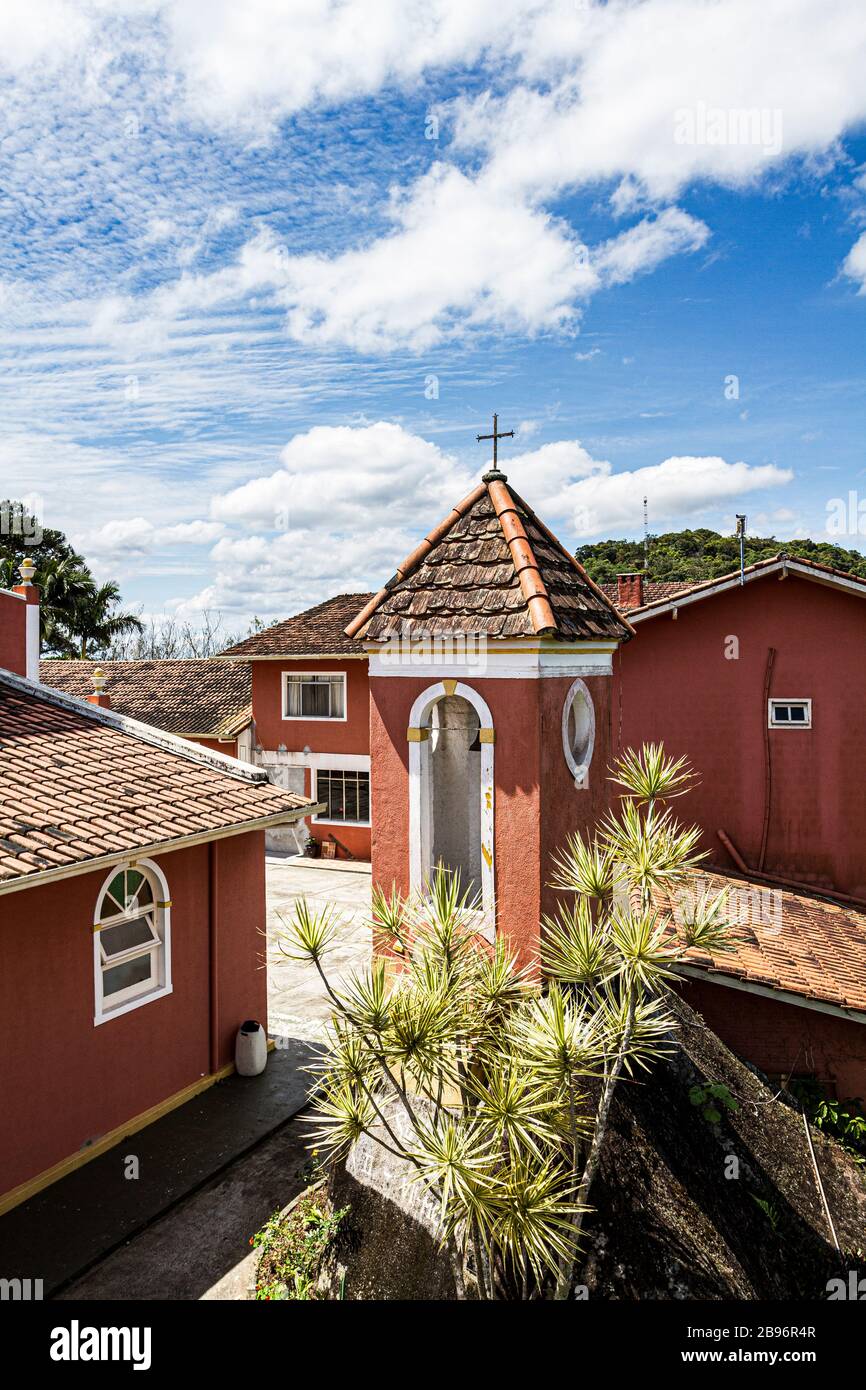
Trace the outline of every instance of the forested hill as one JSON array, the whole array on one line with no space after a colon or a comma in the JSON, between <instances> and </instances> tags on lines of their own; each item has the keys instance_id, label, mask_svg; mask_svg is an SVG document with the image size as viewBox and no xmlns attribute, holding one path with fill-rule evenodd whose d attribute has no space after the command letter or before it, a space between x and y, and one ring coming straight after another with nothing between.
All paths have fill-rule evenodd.
<instances>
[{"instance_id":1,"label":"forested hill","mask_svg":"<svg viewBox=\"0 0 866 1390\"><path fill-rule=\"evenodd\" d=\"M739 539L733 535L722 536L708 529L699 529L667 533L649 537L648 577L654 580L678 580L699 581L729 573L739 567ZM809 539L781 540L774 537L746 536L745 559L747 565L785 552L792 557L798 556L866 577L866 556L859 551ZM644 569L644 544L642 540L611 539L577 547L576 557L596 582L613 582L619 573L636 572Z\"/></svg>"}]
</instances>

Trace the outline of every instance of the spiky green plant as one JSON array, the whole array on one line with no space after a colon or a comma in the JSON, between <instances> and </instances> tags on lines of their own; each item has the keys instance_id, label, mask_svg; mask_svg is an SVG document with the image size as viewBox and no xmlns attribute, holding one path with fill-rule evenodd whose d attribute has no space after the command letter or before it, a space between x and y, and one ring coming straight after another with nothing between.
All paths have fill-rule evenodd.
<instances>
[{"instance_id":1,"label":"spiky green plant","mask_svg":"<svg viewBox=\"0 0 866 1390\"><path fill-rule=\"evenodd\" d=\"M480 1298L568 1296L616 1088L622 1073L637 1078L676 1044L665 991L683 951L694 944L715 950L724 944L724 900L703 895L674 916L670 903L700 861L695 828L683 829L662 802L687 790L692 775L686 763L653 746L626 755L612 772L624 791L620 812L603 819L591 841L572 836L555 862L554 885L566 899L542 924L540 960L521 966L508 945L506 923L491 948L478 935L481 903L461 886L460 875L439 867L419 895L404 900L397 891L374 893L371 928L392 950L390 970L382 957L337 988L323 966L340 924L334 912L298 902L283 947L292 958L305 958L318 970L334 1010L325 1057L318 1065L313 1107L316 1145L336 1159L365 1136L402 1160L435 1201L442 1234L463 1286Z\"/></svg>"}]
</instances>

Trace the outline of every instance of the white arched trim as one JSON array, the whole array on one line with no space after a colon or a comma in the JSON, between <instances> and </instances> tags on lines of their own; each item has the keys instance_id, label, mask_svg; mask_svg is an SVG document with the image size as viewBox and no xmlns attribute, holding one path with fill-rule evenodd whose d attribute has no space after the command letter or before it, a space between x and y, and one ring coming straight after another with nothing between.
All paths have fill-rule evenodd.
<instances>
[{"instance_id":1,"label":"white arched trim","mask_svg":"<svg viewBox=\"0 0 866 1390\"><path fill-rule=\"evenodd\" d=\"M593 754L596 728L594 706L590 692L583 679L576 679L569 689L563 706L562 725L562 742L565 759L574 780L575 789L587 789L589 785L589 770ZM570 719L573 707L577 700L581 700L584 704L588 721L588 735L580 762L575 758L569 734Z\"/></svg>"},{"instance_id":2,"label":"white arched trim","mask_svg":"<svg viewBox=\"0 0 866 1390\"><path fill-rule=\"evenodd\" d=\"M409 750L410 888L420 892L431 871L432 835L432 800L429 765L431 716L434 706L445 697L456 696L466 700L478 715L480 727L480 823L482 902L483 920L480 931L492 941L495 931L494 761L495 737L492 714L484 698L471 687L455 679L444 679L428 687L416 698L411 709L407 734Z\"/></svg>"},{"instance_id":3,"label":"white arched trim","mask_svg":"<svg viewBox=\"0 0 866 1390\"><path fill-rule=\"evenodd\" d=\"M171 903L167 879L160 866L151 859L133 857L113 866L102 883L94 905L93 926L93 953L95 1004L94 1024L99 1025L172 992L171 967ZM106 1008L103 1002L102 979L103 968L100 947L100 927L102 906L107 889L118 874L129 869L139 870L150 881L155 903L157 928L160 939L157 982L153 989L125 1003Z\"/></svg>"}]
</instances>

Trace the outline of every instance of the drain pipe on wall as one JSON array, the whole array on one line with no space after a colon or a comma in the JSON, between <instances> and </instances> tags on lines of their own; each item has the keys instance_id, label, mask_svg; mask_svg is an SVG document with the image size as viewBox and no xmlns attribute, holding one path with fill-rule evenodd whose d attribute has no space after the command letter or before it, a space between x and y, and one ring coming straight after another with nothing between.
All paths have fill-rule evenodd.
<instances>
[{"instance_id":1,"label":"drain pipe on wall","mask_svg":"<svg viewBox=\"0 0 866 1390\"><path fill-rule=\"evenodd\" d=\"M716 835L733 860L738 870L746 877L782 887L797 893L806 893L851 905L863 910L866 906L866 899L855 897L832 889L828 889L812 884L758 871L748 865L724 829L718 829Z\"/></svg>"},{"instance_id":2,"label":"drain pipe on wall","mask_svg":"<svg viewBox=\"0 0 866 1390\"><path fill-rule=\"evenodd\" d=\"M210 1074L214 1074L219 1068L219 1049L220 1029L219 1025L218 942L219 913L218 904L219 881L218 864L218 843L210 840L208 847L208 876L209 882L208 905L209 979L209 1022L210 1026L209 1049Z\"/></svg>"},{"instance_id":3,"label":"drain pipe on wall","mask_svg":"<svg viewBox=\"0 0 866 1390\"><path fill-rule=\"evenodd\" d=\"M768 651L764 683L763 713L765 765L765 786L764 815L760 850L757 869L762 872L765 862L770 820L772 788L772 770L769 719L769 699L771 680L776 651L771 646Z\"/></svg>"}]
</instances>

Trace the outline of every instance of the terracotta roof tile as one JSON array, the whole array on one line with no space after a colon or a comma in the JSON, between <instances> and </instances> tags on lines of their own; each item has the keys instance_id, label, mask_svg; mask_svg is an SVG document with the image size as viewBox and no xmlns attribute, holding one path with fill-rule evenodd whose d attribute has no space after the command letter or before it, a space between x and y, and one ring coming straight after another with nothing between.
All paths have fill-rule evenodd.
<instances>
[{"instance_id":1,"label":"terracotta roof tile","mask_svg":"<svg viewBox=\"0 0 866 1390\"><path fill-rule=\"evenodd\" d=\"M694 587L692 581L678 581L672 580L662 581L644 580L643 587L643 595L644 605L661 600L667 600L688 591ZM618 602L618 586L616 582L610 583L606 582L599 585L611 603L624 613L633 611L639 606L631 604L620 606Z\"/></svg>"},{"instance_id":2,"label":"terracotta roof tile","mask_svg":"<svg viewBox=\"0 0 866 1390\"><path fill-rule=\"evenodd\" d=\"M747 582L781 570L785 566L815 580L831 583L836 580L860 588L866 597L866 578L799 556L780 554L747 565L743 572ZM630 611L640 615L650 615L655 607L664 605L674 598L711 596L719 586L729 585L738 580L741 571L737 570L708 580L692 583L669 582L678 585L673 593L648 594L651 585L645 585L645 600L642 606Z\"/></svg>"},{"instance_id":3,"label":"terracotta roof tile","mask_svg":"<svg viewBox=\"0 0 866 1390\"><path fill-rule=\"evenodd\" d=\"M111 699L111 708L119 713L175 734L207 736L216 739L230 736L246 726L252 717L250 667L245 661L235 663L214 659L185 660L166 659L133 661L46 660L40 661L40 680L43 684L83 699L93 692L93 671L99 667L107 676L106 691Z\"/></svg>"},{"instance_id":4,"label":"terracotta roof tile","mask_svg":"<svg viewBox=\"0 0 866 1390\"><path fill-rule=\"evenodd\" d=\"M478 632L494 638L529 637L544 633L564 641L625 640L631 631L604 595L519 496L507 487L503 474L489 474L416 549L391 580L355 618L347 633L375 641L419 631L430 633Z\"/></svg>"},{"instance_id":5,"label":"terracotta roof tile","mask_svg":"<svg viewBox=\"0 0 866 1390\"><path fill-rule=\"evenodd\" d=\"M189 835L232 830L270 817L277 823L292 820L309 811L310 800L272 785L263 770L235 762L167 734L2 672L0 676L0 886L61 867L82 865L105 856L164 845Z\"/></svg>"},{"instance_id":6,"label":"terracotta roof tile","mask_svg":"<svg viewBox=\"0 0 866 1390\"><path fill-rule=\"evenodd\" d=\"M712 872L699 872L694 875L693 889L716 894L727 888L731 927L729 950L708 952L692 948L685 954L685 963L711 975L720 974L866 1014L866 911L736 876ZM657 895L658 905L677 914L677 893Z\"/></svg>"},{"instance_id":7,"label":"terracotta roof tile","mask_svg":"<svg viewBox=\"0 0 866 1390\"><path fill-rule=\"evenodd\" d=\"M338 595L262 631L226 650L219 659L235 657L260 658L311 656L358 656L364 654L360 643L346 636L345 629L351 620L372 597L371 593L351 593Z\"/></svg>"}]
</instances>

